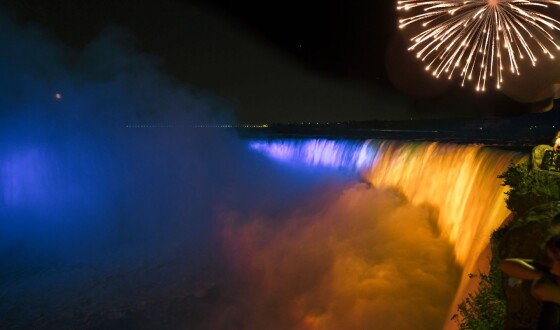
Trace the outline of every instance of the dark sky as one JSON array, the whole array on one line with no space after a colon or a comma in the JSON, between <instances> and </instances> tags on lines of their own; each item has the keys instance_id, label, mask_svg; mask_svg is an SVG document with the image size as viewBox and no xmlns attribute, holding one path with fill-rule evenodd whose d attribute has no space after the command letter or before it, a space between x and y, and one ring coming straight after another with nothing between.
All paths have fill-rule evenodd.
<instances>
[{"instance_id":1,"label":"dark sky","mask_svg":"<svg viewBox=\"0 0 560 330\"><path fill-rule=\"evenodd\" d=\"M402 32L396 28L397 13L393 1L293 1L202 0L120 1L19 0L7 2L23 23L42 26L52 38L65 45L76 48L84 47L100 35L117 27L127 32L136 48L160 60L162 69L201 95L211 95L233 111L238 121L254 123L313 121L317 122L380 119L402 119L426 117L477 117L514 114L530 111L532 104L517 102L492 89L481 95L471 86L460 88L457 82L443 84L425 73L421 64L407 51Z\"/></svg>"}]
</instances>

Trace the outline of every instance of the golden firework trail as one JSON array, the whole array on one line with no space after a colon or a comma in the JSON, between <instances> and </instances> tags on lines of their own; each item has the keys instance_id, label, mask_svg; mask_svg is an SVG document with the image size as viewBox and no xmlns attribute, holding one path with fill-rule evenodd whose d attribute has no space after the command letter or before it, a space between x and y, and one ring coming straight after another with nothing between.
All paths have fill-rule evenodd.
<instances>
[{"instance_id":1,"label":"golden firework trail","mask_svg":"<svg viewBox=\"0 0 560 330\"><path fill-rule=\"evenodd\" d=\"M452 0L442 1L402 0L397 2L397 11L411 11L411 16L399 20L399 29L415 23L422 25L423 31L411 38L412 44L408 49L417 51L416 56L429 64L424 68L438 78L444 73L450 80L455 72L460 71L463 87L466 80L472 80L478 74L477 91L485 91L487 77L491 77L496 80L496 88L500 88L503 82L503 66L509 66L512 73L520 75L518 61L527 57L535 67L537 60L536 55L539 51L553 59L552 50L560 48L553 35L555 30L560 31L560 22L540 12L550 5L560 5L560 1L545 0L539 1L511 0L466 0L456 1Z\"/></svg>"}]
</instances>

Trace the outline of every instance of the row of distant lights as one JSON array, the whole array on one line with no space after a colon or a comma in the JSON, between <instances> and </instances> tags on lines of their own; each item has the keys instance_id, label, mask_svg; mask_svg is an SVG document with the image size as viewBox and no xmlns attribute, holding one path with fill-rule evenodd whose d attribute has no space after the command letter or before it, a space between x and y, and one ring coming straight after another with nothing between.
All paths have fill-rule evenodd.
<instances>
[{"instance_id":1,"label":"row of distant lights","mask_svg":"<svg viewBox=\"0 0 560 330\"><path fill-rule=\"evenodd\" d=\"M196 125L190 126L196 128L268 128L268 124L264 124L260 125ZM125 128L172 128L178 126L172 125L126 125ZM60 100L62 99L62 95L59 93L55 93L55 99ZM309 122L307 123L301 122L300 125L309 125L314 124L318 125L321 123L313 123ZM535 125L536 126L529 126L529 130L537 129L539 127ZM339 125L342 123L338 122L335 124ZM483 130L483 127L480 127L480 130ZM329 125L332 123L327 123L325 124ZM555 128L554 124L551 128Z\"/></svg>"},{"instance_id":2,"label":"row of distant lights","mask_svg":"<svg viewBox=\"0 0 560 330\"><path fill-rule=\"evenodd\" d=\"M334 124L339 125L343 124L340 122L333 123L329 122L324 123L314 122L301 122L298 124L303 125L332 125Z\"/></svg>"},{"instance_id":3,"label":"row of distant lights","mask_svg":"<svg viewBox=\"0 0 560 330\"><path fill-rule=\"evenodd\" d=\"M127 125L124 127L129 128L171 128L176 127L178 126L170 125Z\"/></svg>"},{"instance_id":4,"label":"row of distant lights","mask_svg":"<svg viewBox=\"0 0 560 330\"><path fill-rule=\"evenodd\" d=\"M268 124L264 124L260 125L194 125L189 127L200 128L268 128ZM126 125L125 128L167 128L182 127L180 126L172 125L156 124L138 124L134 125ZM55 92L54 96L56 100L61 100L62 96L60 92Z\"/></svg>"},{"instance_id":5,"label":"row of distant lights","mask_svg":"<svg viewBox=\"0 0 560 330\"><path fill-rule=\"evenodd\" d=\"M536 129L539 127L535 125L536 126L531 126L530 125L529 130ZM553 128L555 128L554 124L552 127Z\"/></svg>"},{"instance_id":6,"label":"row of distant lights","mask_svg":"<svg viewBox=\"0 0 560 330\"><path fill-rule=\"evenodd\" d=\"M196 125L190 126L197 128L267 128L270 126L267 124L262 124L260 125ZM178 127L173 125L127 125L126 128L163 128ZM301 122L300 125L332 125L334 124L339 125L343 124L340 122L334 123L326 122L328 123L310 122Z\"/></svg>"},{"instance_id":7,"label":"row of distant lights","mask_svg":"<svg viewBox=\"0 0 560 330\"><path fill-rule=\"evenodd\" d=\"M262 125L195 125L189 126L187 127L198 128L266 128L268 127L267 123ZM137 124L133 125L127 125L124 127L129 128L169 128L180 127L184 127L186 126L169 125L147 124Z\"/></svg>"},{"instance_id":8,"label":"row of distant lights","mask_svg":"<svg viewBox=\"0 0 560 330\"><path fill-rule=\"evenodd\" d=\"M262 124L260 125L196 125L190 126L196 128L267 128L270 126L267 124ZM126 128L168 128L179 127L175 125L139 124L137 125L126 125ZM61 100L62 96L60 92L55 92L54 96L56 100ZM309 122L307 123L301 122L300 125L309 125L313 124L320 125L320 123L313 123ZM339 121L337 124L338 125L342 124ZM325 124L329 125L332 123L327 123Z\"/></svg>"},{"instance_id":9,"label":"row of distant lights","mask_svg":"<svg viewBox=\"0 0 560 330\"><path fill-rule=\"evenodd\" d=\"M192 127L199 128L268 128L268 124L264 124L260 125L195 125Z\"/></svg>"}]
</instances>

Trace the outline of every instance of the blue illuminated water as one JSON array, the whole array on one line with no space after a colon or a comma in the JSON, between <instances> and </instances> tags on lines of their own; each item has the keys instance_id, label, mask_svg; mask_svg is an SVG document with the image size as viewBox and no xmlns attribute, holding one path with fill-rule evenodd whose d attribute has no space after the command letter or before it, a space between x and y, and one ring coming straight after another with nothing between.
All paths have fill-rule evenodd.
<instances>
[{"instance_id":1,"label":"blue illuminated water","mask_svg":"<svg viewBox=\"0 0 560 330\"><path fill-rule=\"evenodd\" d=\"M310 166L317 166L359 171L374 165L378 150L378 145L371 141L343 140L311 139L306 140L288 139L283 140L263 141L254 141L250 143L251 148L268 155L273 158L279 161Z\"/></svg>"}]
</instances>

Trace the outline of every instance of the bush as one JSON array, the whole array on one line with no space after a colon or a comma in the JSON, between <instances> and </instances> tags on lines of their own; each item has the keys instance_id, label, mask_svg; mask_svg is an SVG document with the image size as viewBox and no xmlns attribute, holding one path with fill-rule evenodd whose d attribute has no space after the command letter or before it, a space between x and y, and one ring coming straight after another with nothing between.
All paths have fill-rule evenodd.
<instances>
[{"instance_id":1,"label":"bush","mask_svg":"<svg viewBox=\"0 0 560 330\"><path fill-rule=\"evenodd\" d=\"M454 315L454 318L457 322L460 330L490 330L503 329L505 325L506 306L501 291L501 281L500 274L491 272L489 275L481 273L477 275L470 274L469 277L479 277L479 288L473 293L469 293L467 297L458 305L459 314Z\"/></svg>"},{"instance_id":2,"label":"bush","mask_svg":"<svg viewBox=\"0 0 560 330\"><path fill-rule=\"evenodd\" d=\"M522 214L529 209L535 206L546 203L560 200L560 175L557 173L552 173L548 171L536 170L530 170L527 163L515 164L512 163L505 172L497 177L504 180L502 185L512 188L507 192L506 203L508 209L519 214Z\"/></svg>"},{"instance_id":3,"label":"bush","mask_svg":"<svg viewBox=\"0 0 560 330\"><path fill-rule=\"evenodd\" d=\"M505 325L506 309L506 304L502 289L502 277L498 266L499 262L499 254L497 250L507 228L500 228L493 233L491 241L492 255L491 265L489 274L469 275L478 278L479 287L474 293L470 293L458 306L458 313L454 317L461 330L488 330L503 329ZM506 204L508 208L519 215L536 206L555 201L560 201L560 174L541 170L530 170L527 163L516 164L512 163L505 172L497 177L503 179L503 186L509 186L510 190L506 194Z\"/></svg>"}]
</instances>

